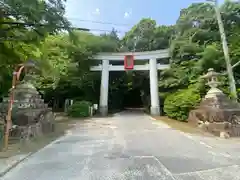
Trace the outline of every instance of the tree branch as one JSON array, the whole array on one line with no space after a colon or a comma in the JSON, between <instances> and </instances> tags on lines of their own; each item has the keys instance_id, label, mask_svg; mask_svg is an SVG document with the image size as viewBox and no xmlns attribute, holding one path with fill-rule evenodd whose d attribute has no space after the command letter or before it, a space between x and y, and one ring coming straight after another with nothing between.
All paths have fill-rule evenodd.
<instances>
[{"instance_id":1,"label":"tree branch","mask_svg":"<svg viewBox=\"0 0 240 180\"><path fill-rule=\"evenodd\" d=\"M240 61L239 61L233 65L232 68L232 69L239 65L240 63Z\"/></svg>"}]
</instances>

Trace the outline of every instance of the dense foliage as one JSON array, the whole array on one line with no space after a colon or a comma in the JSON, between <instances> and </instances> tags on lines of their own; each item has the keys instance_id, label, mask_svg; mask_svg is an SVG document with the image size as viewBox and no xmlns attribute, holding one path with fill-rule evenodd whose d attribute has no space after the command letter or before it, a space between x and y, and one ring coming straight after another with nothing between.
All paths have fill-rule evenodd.
<instances>
[{"instance_id":1,"label":"dense foliage","mask_svg":"<svg viewBox=\"0 0 240 180\"><path fill-rule=\"evenodd\" d=\"M207 68L214 68L215 70L224 74L221 82L223 83L221 87L224 92L228 93L228 88L226 72L226 65L224 59L218 26L213 6L211 4L203 3L199 3L197 4L193 4L189 7L181 11L180 16L175 27L175 33L173 36L170 47L171 51L171 69L161 72L162 76L160 78L160 88L163 88L162 92L173 93L169 96L167 96L164 110L167 114L167 115L181 120L185 120L190 109L194 107L199 100L199 96L198 93L188 89L191 84L194 85L199 84L199 76L207 72ZM239 46L235 42L240 40L239 31L240 20L239 16L240 10L240 4L233 2L225 2L221 7L222 16L229 46L231 54L232 64L234 64L239 61ZM237 86L239 89L239 77L236 76L240 69L238 65L234 70ZM198 89L204 85L201 81L202 85L198 86ZM204 94L204 90L201 90L202 94ZM235 40L231 39L233 35ZM193 102L189 101L190 98Z\"/></svg>"},{"instance_id":2,"label":"dense foliage","mask_svg":"<svg viewBox=\"0 0 240 180\"><path fill-rule=\"evenodd\" d=\"M203 82L199 80L200 75L206 72L208 68L213 68L217 71L223 73L223 83L221 88L228 94L228 88L225 63L224 59L219 31L213 6L207 3L196 3L181 11L178 19L175 25L171 26L158 26L154 20L146 18L142 20L137 24L121 39L119 39L115 30L110 33L98 36L88 32L76 31L72 31L70 23L64 17L64 0L39 1L37 0L22 1L18 0L5 0L1 1L0 20L0 57L1 61L0 66L0 95L5 97L10 87L12 70L15 65L28 59L33 59L38 60L42 71L35 76L35 83L40 92L44 95L45 101L49 102L56 110L62 108L65 99L76 99L79 101L88 101L92 103L98 103L99 99L100 81L100 72L89 72L89 66L97 63L94 61L90 60L95 53L102 52L145 51L169 48L171 53L171 68L163 71L159 72L159 95L161 99L161 105L165 105L164 110L167 115L176 119L185 120L190 109L194 108L206 90ZM109 101L109 106L110 110L121 109L126 105L126 97L133 101L141 98L144 107L149 108L150 104L149 77L148 72L111 72L110 76ZM240 57L240 4L235 2L226 1L221 7L222 16L229 46L232 65L239 61ZM240 80L240 66L234 67L234 73L238 89ZM164 59L162 63L169 62ZM140 97L135 97L137 93Z\"/></svg>"},{"instance_id":3,"label":"dense foliage","mask_svg":"<svg viewBox=\"0 0 240 180\"><path fill-rule=\"evenodd\" d=\"M191 110L200 102L201 98L199 90L195 87L194 86L187 89L178 90L177 92L176 92L167 96L164 103L164 110L169 117L183 121L185 121L186 120L188 116L188 112Z\"/></svg>"}]
</instances>

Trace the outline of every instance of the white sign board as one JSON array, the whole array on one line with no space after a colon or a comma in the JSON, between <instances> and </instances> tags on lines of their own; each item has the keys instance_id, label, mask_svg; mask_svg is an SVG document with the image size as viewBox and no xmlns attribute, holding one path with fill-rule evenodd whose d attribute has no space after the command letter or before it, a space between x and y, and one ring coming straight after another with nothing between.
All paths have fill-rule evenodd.
<instances>
[{"instance_id":1,"label":"white sign board","mask_svg":"<svg viewBox=\"0 0 240 180\"><path fill-rule=\"evenodd\" d=\"M96 111L98 108L98 104L93 104L93 107Z\"/></svg>"}]
</instances>

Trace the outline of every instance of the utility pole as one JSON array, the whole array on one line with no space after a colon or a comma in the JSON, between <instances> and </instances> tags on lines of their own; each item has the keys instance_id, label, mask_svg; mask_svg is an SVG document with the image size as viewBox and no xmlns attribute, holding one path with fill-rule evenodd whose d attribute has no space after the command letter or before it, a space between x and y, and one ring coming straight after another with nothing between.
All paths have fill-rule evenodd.
<instances>
[{"instance_id":1,"label":"utility pole","mask_svg":"<svg viewBox=\"0 0 240 180\"><path fill-rule=\"evenodd\" d=\"M218 23L220 35L221 35L222 44L226 65L228 76L230 88L231 93L234 99L237 99L237 93L236 88L235 81L234 77L230 58L229 53L229 51L227 43L226 36L222 20L220 12L218 5L218 0L208 0L206 1L214 2L214 6Z\"/></svg>"}]
</instances>

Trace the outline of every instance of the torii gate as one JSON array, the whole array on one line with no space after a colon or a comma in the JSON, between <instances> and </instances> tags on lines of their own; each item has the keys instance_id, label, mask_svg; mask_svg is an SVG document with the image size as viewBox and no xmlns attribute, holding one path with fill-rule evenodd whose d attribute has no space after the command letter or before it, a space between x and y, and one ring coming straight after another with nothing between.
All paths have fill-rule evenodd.
<instances>
[{"instance_id":1,"label":"torii gate","mask_svg":"<svg viewBox=\"0 0 240 180\"><path fill-rule=\"evenodd\" d=\"M128 70L141 71L150 71L150 87L151 103L151 107L150 111L151 115L160 115L159 99L158 90L158 70L169 68L169 64L165 64L157 63L157 59L168 58L169 56L169 50L167 49L165 50L150 51L140 52L135 52L113 53L100 53L95 56L92 60L101 60L103 63L97 66L93 66L89 69L92 71L101 71L101 82L100 97L99 110L101 115L104 116L108 114L108 103L109 75L109 71L124 71ZM134 65L135 60L148 60L149 63L142 65ZM124 61L124 65L111 65L108 61Z\"/></svg>"}]
</instances>

